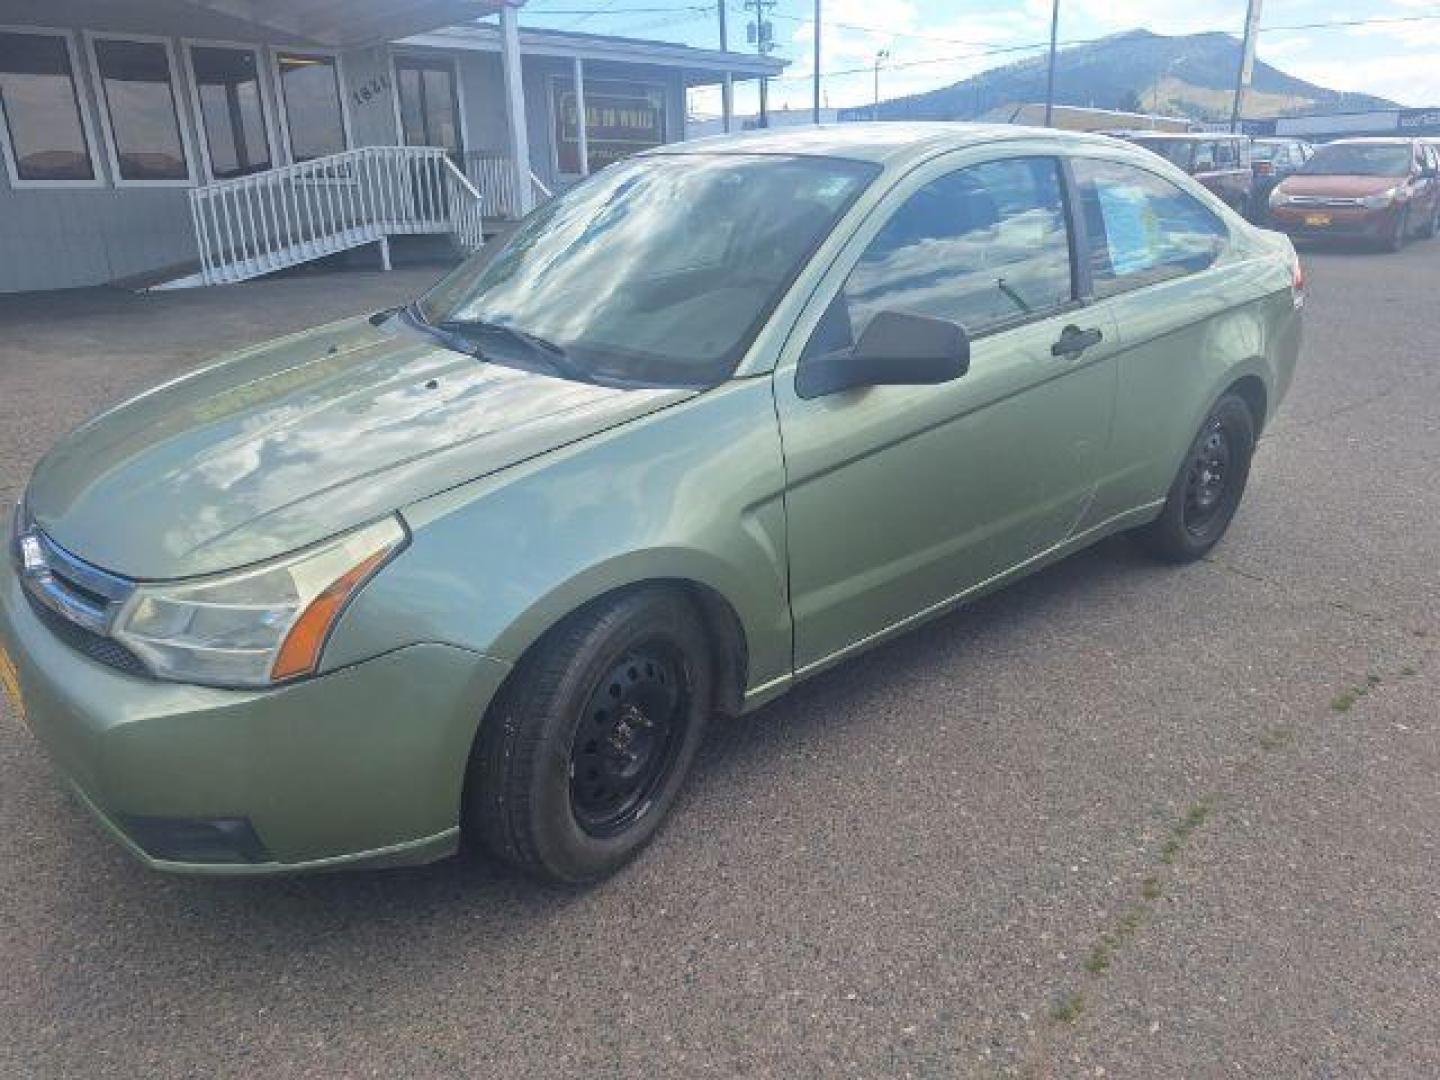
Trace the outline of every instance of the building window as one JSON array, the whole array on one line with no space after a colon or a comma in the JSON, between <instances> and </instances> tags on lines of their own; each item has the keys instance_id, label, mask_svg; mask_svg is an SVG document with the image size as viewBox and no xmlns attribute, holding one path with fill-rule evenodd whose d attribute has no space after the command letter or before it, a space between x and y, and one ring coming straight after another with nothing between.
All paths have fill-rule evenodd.
<instances>
[{"instance_id":1,"label":"building window","mask_svg":"<svg viewBox=\"0 0 1440 1080\"><path fill-rule=\"evenodd\" d=\"M92 43L100 84L102 103L119 183L163 183L186 182L189 178L188 162L177 110L172 67L167 46L160 42L95 38Z\"/></svg>"},{"instance_id":2,"label":"building window","mask_svg":"<svg viewBox=\"0 0 1440 1080\"><path fill-rule=\"evenodd\" d=\"M284 52L276 55L291 159L300 162L345 151L347 142L337 61L333 56Z\"/></svg>"},{"instance_id":3,"label":"building window","mask_svg":"<svg viewBox=\"0 0 1440 1080\"><path fill-rule=\"evenodd\" d=\"M13 182L21 184L59 184L94 183L98 178L76 86L74 58L68 38L55 34L0 31L0 113L5 141L5 151Z\"/></svg>"},{"instance_id":4,"label":"building window","mask_svg":"<svg viewBox=\"0 0 1440 1080\"><path fill-rule=\"evenodd\" d=\"M191 46L189 52L199 116L211 175L217 179L234 178L273 167L260 81L259 55L252 49L205 46Z\"/></svg>"},{"instance_id":5,"label":"building window","mask_svg":"<svg viewBox=\"0 0 1440 1080\"><path fill-rule=\"evenodd\" d=\"M398 88L398 105L402 137L406 146L440 147L450 152L452 157L459 158L464 151L460 114L458 81L455 68L451 60L408 56L395 58Z\"/></svg>"},{"instance_id":6,"label":"building window","mask_svg":"<svg viewBox=\"0 0 1440 1080\"><path fill-rule=\"evenodd\" d=\"M665 142L666 121L664 88L657 85L588 78L584 80L589 171L596 171L611 163ZM562 174L579 175L578 113L574 80L557 76L552 85L553 108L556 130L557 166Z\"/></svg>"}]
</instances>

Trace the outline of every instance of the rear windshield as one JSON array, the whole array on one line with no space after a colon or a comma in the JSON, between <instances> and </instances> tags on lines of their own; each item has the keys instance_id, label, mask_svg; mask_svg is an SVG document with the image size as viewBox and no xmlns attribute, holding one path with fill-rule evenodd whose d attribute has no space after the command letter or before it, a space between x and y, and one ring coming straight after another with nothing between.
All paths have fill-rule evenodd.
<instances>
[{"instance_id":1,"label":"rear windshield","mask_svg":"<svg viewBox=\"0 0 1440 1080\"><path fill-rule=\"evenodd\" d=\"M1388 144L1332 144L1320 148L1302 169L1303 173L1313 175L1401 176L1409 173L1413 160L1413 152L1409 146Z\"/></svg>"}]
</instances>

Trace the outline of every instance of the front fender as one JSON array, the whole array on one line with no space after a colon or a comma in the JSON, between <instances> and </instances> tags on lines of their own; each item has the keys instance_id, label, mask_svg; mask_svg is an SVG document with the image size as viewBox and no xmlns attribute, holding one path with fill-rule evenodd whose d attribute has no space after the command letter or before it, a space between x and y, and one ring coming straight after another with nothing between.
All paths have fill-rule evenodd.
<instances>
[{"instance_id":1,"label":"front fender","mask_svg":"<svg viewBox=\"0 0 1440 1080\"><path fill-rule=\"evenodd\" d=\"M409 547L368 584L342 618L325 652L327 670L416 642L444 642L512 663L556 621L600 595L644 581L675 579L704 585L730 604L743 631L749 661L747 690L783 678L791 669L791 643L783 497L784 471L770 379L738 379L677 405L403 509L412 537Z\"/></svg>"}]
</instances>

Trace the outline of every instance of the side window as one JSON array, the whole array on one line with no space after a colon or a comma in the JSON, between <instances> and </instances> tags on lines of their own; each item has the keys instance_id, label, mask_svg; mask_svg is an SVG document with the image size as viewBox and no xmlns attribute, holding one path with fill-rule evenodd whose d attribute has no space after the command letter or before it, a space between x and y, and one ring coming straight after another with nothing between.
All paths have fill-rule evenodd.
<instances>
[{"instance_id":1,"label":"side window","mask_svg":"<svg viewBox=\"0 0 1440 1080\"><path fill-rule=\"evenodd\" d=\"M1200 172L1213 171L1216 167L1217 152L1215 142L1202 142L1195 145L1192 172Z\"/></svg>"},{"instance_id":2,"label":"side window","mask_svg":"<svg viewBox=\"0 0 1440 1080\"><path fill-rule=\"evenodd\" d=\"M1229 236L1222 221L1200 202L1165 179L1133 165L1092 159L1073 159L1088 242L1087 258L1097 296L1109 296L1161 280L1206 269L1215 261Z\"/></svg>"},{"instance_id":3,"label":"side window","mask_svg":"<svg viewBox=\"0 0 1440 1080\"><path fill-rule=\"evenodd\" d=\"M1221 140L1215 144L1215 164L1218 169L1233 168L1238 164L1237 146L1233 141Z\"/></svg>"},{"instance_id":4,"label":"side window","mask_svg":"<svg viewBox=\"0 0 1440 1080\"><path fill-rule=\"evenodd\" d=\"M1049 158L1016 158L980 164L938 178L914 193L894 213L866 249L807 346L807 356L833 351L856 343L871 319L882 310L902 310L953 320L973 335L1057 308L1074 299L1068 231L1057 161Z\"/></svg>"}]
</instances>

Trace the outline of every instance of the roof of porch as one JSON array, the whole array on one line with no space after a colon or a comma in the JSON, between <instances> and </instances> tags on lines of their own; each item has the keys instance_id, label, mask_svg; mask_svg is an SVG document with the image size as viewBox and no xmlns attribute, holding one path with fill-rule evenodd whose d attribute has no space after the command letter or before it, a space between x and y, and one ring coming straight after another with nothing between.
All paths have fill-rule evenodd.
<instances>
[{"instance_id":1,"label":"roof of porch","mask_svg":"<svg viewBox=\"0 0 1440 1080\"><path fill-rule=\"evenodd\" d=\"M140 5L153 15L166 9L178 14L219 16L266 34L276 34L338 48L372 45L497 13L507 0L146 0ZM129 6L134 0L109 0L101 6L112 11ZM524 0L513 0L514 7Z\"/></svg>"},{"instance_id":2,"label":"roof of porch","mask_svg":"<svg viewBox=\"0 0 1440 1080\"><path fill-rule=\"evenodd\" d=\"M675 43L546 29L521 27L519 31L520 52L527 57L543 56L649 65L682 69L688 86L712 85L722 82L727 73L737 79L775 77L783 73L788 61L752 53L706 49ZM407 37L404 44L437 48L499 52L502 46L499 27L488 22L448 27Z\"/></svg>"}]
</instances>

